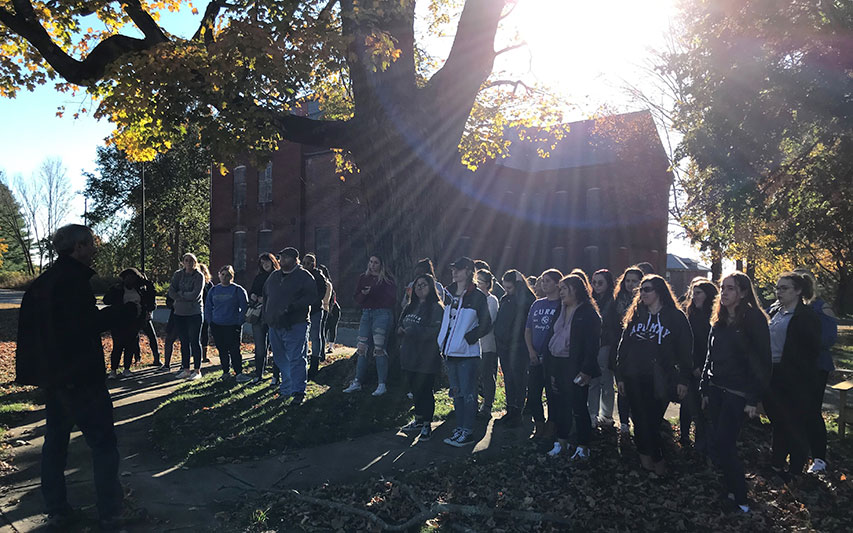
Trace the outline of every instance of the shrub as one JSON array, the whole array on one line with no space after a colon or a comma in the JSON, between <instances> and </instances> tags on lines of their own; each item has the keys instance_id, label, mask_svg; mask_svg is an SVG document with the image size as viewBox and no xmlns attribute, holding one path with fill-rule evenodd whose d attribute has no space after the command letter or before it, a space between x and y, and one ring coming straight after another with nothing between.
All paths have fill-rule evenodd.
<instances>
[{"instance_id":1,"label":"shrub","mask_svg":"<svg viewBox=\"0 0 853 533\"><path fill-rule=\"evenodd\" d=\"M0 271L0 288L19 290L26 290L34 278L34 277L22 271Z\"/></svg>"}]
</instances>

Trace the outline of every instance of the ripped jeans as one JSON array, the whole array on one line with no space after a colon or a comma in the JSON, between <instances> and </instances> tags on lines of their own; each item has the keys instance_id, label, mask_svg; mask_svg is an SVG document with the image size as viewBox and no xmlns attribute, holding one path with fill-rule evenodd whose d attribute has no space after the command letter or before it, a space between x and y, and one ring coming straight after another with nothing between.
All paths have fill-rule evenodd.
<instances>
[{"instance_id":1,"label":"ripped jeans","mask_svg":"<svg viewBox=\"0 0 853 533\"><path fill-rule=\"evenodd\" d=\"M358 359L356 369L356 380L362 384L365 380L368 368L368 347L372 336L372 341L374 349L373 353L376 363L378 378L378 383L386 383L388 371L388 360L386 348L386 340L392 326L393 314L392 309L363 309L360 321L357 346Z\"/></svg>"},{"instance_id":2,"label":"ripped jeans","mask_svg":"<svg viewBox=\"0 0 853 533\"><path fill-rule=\"evenodd\" d=\"M457 426L470 432L473 431L477 409L478 397L477 390L480 361L480 357L447 357L446 366L450 388L449 395L453 400Z\"/></svg>"}]
</instances>

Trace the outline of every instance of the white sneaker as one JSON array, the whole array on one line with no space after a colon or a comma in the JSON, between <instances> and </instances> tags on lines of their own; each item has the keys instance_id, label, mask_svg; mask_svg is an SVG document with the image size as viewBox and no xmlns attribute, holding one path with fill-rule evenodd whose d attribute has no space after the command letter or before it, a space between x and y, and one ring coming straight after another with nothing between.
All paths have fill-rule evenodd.
<instances>
[{"instance_id":1,"label":"white sneaker","mask_svg":"<svg viewBox=\"0 0 853 533\"><path fill-rule=\"evenodd\" d=\"M572 461L583 461L589 459L589 449L581 446L578 446L575 451L571 458Z\"/></svg>"},{"instance_id":2,"label":"white sneaker","mask_svg":"<svg viewBox=\"0 0 853 533\"><path fill-rule=\"evenodd\" d=\"M453 434L449 437L444 439L443 442L446 444L450 445L454 445L455 442L463 432L462 428L457 427L456 429L455 427Z\"/></svg>"},{"instance_id":3,"label":"white sneaker","mask_svg":"<svg viewBox=\"0 0 853 533\"><path fill-rule=\"evenodd\" d=\"M193 370L187 375L186 379L190 381L194 381L202 379L202 375L200 370Z\"/></svg>"},{"instance_id":4,"label":"white sneaker","mask_svg":"<svg viewBox=\"0 0 853 533\"><path fill-rule=\"evenodd\" d=\"M826 470L826 464L824 460L817 458L815 458L812 465L809 468L807 472L811 474L822 472Z\"/></svg>"},{"instance_id":5,"label":"white sneaker","mask_svg":"<svg viewBox=\"0 0 853 533\"><path fill-rule=\"evenodd\" d=\"M182 368L180 372L176 375L176 378L181 379L185 378L189 375L190 371L191 370Z\"/></svg>"},{"instance_id":6,"label":"white sneaker","mask_svg":"<svg viewBox=\"0 0 853 533\"><path fill-rule=\"evenodd\" d=\"M349 386L342 391L345 393L350 393L358 391L360 391L362 388L361 384L357 380L353 380Z\"/></svg>"},{"instance_id":7,"label":"white sneaker","mask_svg":"<svg viewBox=\"0 0 853 533\"><path fill-rule=\"evenodd\" d=\"M112 380L118 379L119 376L115 370L111 370L107 376L107 379Z\"/></svg>"},{"instance_id":8,"label":"white sneaker","mask_svg":"<svg viewBox=\"0 0 853 533\"><path fill-rule=\"evenodd\" d=\"M561 445L559 441L555 441L553 447L547 454L548 456L553 457L554 457L560 454L563 450Z\"/></svg>"},{"instance_id":9,"label":"white sneaker","mask_svg":"<svg viewBox=\"0 0 853 533\"><path fill-rule=\"evenodd\" d=\"M379 396L383 395L387 392L386 385L383 383L379 383L376 389L372 394L372 396Z\"/></svg>"},{"instance_id":10,"label":"white sneaker","mask_svg":"<svg viewBox=\"0 0 853 533\"><path fill-rule=\"evenodd\" d=\"M407 395L408 399L412 400L413 398L413 394L412 392L408 392Z\"/></svg>"}]
</instances>

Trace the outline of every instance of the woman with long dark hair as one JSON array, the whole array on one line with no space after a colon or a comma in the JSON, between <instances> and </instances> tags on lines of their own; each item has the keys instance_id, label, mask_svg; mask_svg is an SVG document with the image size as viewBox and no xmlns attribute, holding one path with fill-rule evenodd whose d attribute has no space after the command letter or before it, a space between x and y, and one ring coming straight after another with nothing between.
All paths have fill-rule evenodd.
<instances>
[{"instance_id":1,"label":"woman with long dark hair","mask_svg":"<svg viewBox=\"0 0 853 533\"><path fill-rule=\"evenodd\" d=\"M593 274L591 282L592 295L602 318L600 332L600 346L598 351L597 360L601 374L598 378L594 378L590 381L588 404L592 428L600 425L609 427L613 425L613 412L615 395L613 371L611 365L611 351L616 349L619 340L612 328L608 328L604 320L612 311L614 286L614 278L608 269L600 269Z\"/></svg>"},{"instance_id":2,"label":"woman with long dark hair","mask_svg":"<svg viewBox=\"0 0 853 533\"><path fill-rule=\"evenodd\" d=\"M722 279L719 299L714 308L708 353L700 385L703 409L708 407L710 418L709 451L711 459L721 469L728 496L744 513L749 511L743 466L737 454L737 439L744 420L744 413L753 419L757 414L757 405L767 386L771 370L770 339L767 317L759 305L750 278L741 272L733 272Z\"/></svg>"},{"instance_id":3,"label":"woman with long dark hair","mask_svg":"<svg viewBox=\"0 0 853 533\"><path fill-rule=\"evenodd\" d=\"M542 401L542 394L544 389L547 398L551 397L550 387L544 368L545 357L549 341L553 332L553 324L559 316L562 307L559 291L559 283L563 276L559 270L550 269L543 272L537 282L541 287L544 297L538 299L531 305L526 323L525 336L529 360L527 400L525 410L533 418L535 425L535 432L534 436L538 438L549 437L553 428L546 424L545 413Z\"/></svg>"},{"instance_id":4,"label":"woman with long dark hair","mask_svg":"<svg viewBox=\"0 0 853 533\"><path fill-rule=\"evenodd\" d=\"M393 313L396 296L396 282L381 257L377 255L370 255L366 272L359 277L354 297L356 304L363 309L358 333L357 348L358 359L355 378L343 392L351 393L362 389L362 384L366 378L368 367L368 344L372 337L373 351L378 377L378 384L372 396L381 396L387 392L386 382L389 368L386 344L393 322Z\"/></svg>"},{"instance_id":5,"label":"woman with long dark hair","mask_svg":"<svg viewBox=\"0 0 853 533\"><path fill-rule=\"evenodd\" d=\"M785 477L784 473L788 456L790 455L789 475L800 476L808 459L811 398L814 384L817 380L817 360L821 345L820 319L813 309L804 302L813 297L813 289L810 278L790 272L781 275L776 284L777 301L771 306L769 323L771 354L773 364L769 392L765 395L763 403L772 425L771 467Z\"/></svg>"},{"instance_id":6,"label":"woman with long dark hair","mask_svg":"<svg viewBox=\"0 0 853 533\"><path fill-rule=\"evenodd\" d=\"M203 319L203 291L205 283L204 275L199 269L199 264L195 255L187 252L182 259L183 268L173 274L168 295L174 300L173 311L175 318L175 325L181 344L182 368L176 377L196 380L201 378L200 368L202 363L201 330ZM193 368L190 369L190 356L193 360Z\"/></svg>"},{"instance_id":7,"label":"woman with long dark hair","mask_svg":"<svg viewBox=\"0 0 853 533\"><path fill-rule=\"evenodd\" d=\"M516 270L508 270L502 277L505 294L501 299L494 327L497 352L504 378L506 405L506 414L495 422L511 427L518 427L522 421L521 412L524 406L527 387L527 374L530 361L525 340L525 327L530 307L536 299L525 277Z\"/></svg>"},{"instance_id":8,"label":"woman with long dark hair","mask_svg":"<svg viewBox=\"0 0 853 533\"><path fill-rule=\"evenodd\" d=\"M553 334L549 342L545 366L552 389L552 400L549 404L549 413L555 422L555 433L557 440L548 455L555 456L567 449L569 435L574 421L577 439L573 460L584 460L589 458L589 444L591 432L591 425L587 403L589 382L600 375L600 370L597 362L601 324L597 307L590 292L588 283L579 274L572 274L559 281L559 292L562 309L553 326Z\"/></svg>"},{"instance_id":9,"label":"woman with long dark hair","mask_svg":"<svg viewBox=\"0 0 853 533\"><path fill-rule=\"evenodd\" d=\"M615 342L610 353L610 367L615 373L618 344L623 332L623 323L625 315L631 306L637 293L641 281L644 275L643 271L635 267L628 267L616 281L613 296L613 303L609 310L602 313L603 327L607 329L607 336ZM629 421L630 417L630 403L624 394L618 393L617 402L620 424L620 432L626 436L630 431Z\"/></svg>"},{"instance_id":10,"label":"woman with long dark hair","mask_svg":"<svg viewBox=\"0 0 853 533\"><path fill-rule=\"evenodd\" d=\"M269 327L260 315L256 321L251 324L254 344L255 375L250 383L259 383L262 379L269 353ZM258 272L254 278L249 293L249 301L251 306L258 306L263 310L263 287L272 272L281 268L278 260L272 253L263 253L257 258ZM277 386L280 378L280 372L273 361L273 386Z\"/></svg>"},{"instance_id":11,"label":"woman with long dark hair","mask_svg":"<svg viewBox=\"0 0 853 533\"><path fill-rule=\"evenodd\" d=\"M687 395L681 403L680 408L680 442L683 447L688 447L690 443L690 429L691 423L695 424L695 449L702 453L707 454L706 422L701 409L701 401L699 395L699 382L707 355L709 338L711 326L711 317L718 293L716 285L708 279L702 278L696 278L691 284L687 292L687 298L684 303L684 309L690 323L693 335L692 366Z\"/></svg>"},{"instance_id":12,"label":"woman with long dark hair","mask_svg":"<svg viewBox=\"0 0 853 533\"><path fill-rule=\"evenodd\" d=\"M681 400L686 396L692 365L692 353L693 341L689 322L679 307L668 283L659 275L649 274L642 279L640 289L624 319L624 329L617 356L617 377L619 392L627 395L634 423L634 437L643 468L662 476L667 471L663 457L660 424L669 402L676 399Z\"/></svg>"},{"instance_id":13,"label":"woman with long dark hair","mask_svg":"<svg viewBox=\"0 0 853 533\"><path fill-rule=\"evenodd\" d=\"M420 441L428 441L431 436L431 425L435 407L434 390L435 378L441 370L441 359L437 340L443 317L443 305L436 288L435 278L427 273L422 273L414 279L409 300L402 313L397 332L401 339L400 354L400 362L402 370L408 373L408 383L413 395L415 416L411 422L401 429L405 432L420 432Z\"/></svg>"}]
</instances>

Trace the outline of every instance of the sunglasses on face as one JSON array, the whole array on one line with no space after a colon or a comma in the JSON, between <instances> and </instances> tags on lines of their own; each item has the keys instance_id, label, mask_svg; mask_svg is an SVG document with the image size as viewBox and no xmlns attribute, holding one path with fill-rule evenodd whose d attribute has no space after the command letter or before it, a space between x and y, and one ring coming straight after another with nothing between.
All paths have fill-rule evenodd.
<instances>
[{"instance_id":1,"label":"sunglasses on face","mask_svg":"<svg viewBox=\"0 0 853 533\"><path fill-rule=\"evenodd\" d=\"M655 291L654 287L650 286L643 286L641 289L642 292L646 293L650 293Z\"/></svg>"}]
</instances>

